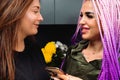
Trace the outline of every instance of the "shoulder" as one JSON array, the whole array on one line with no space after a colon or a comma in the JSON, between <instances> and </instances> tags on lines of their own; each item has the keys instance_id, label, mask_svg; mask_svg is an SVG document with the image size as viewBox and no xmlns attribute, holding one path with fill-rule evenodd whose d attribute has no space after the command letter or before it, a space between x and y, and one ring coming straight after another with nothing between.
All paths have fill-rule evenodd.
<instances>
[{"instance_id":1,"label":"shoulder","mask_svg":"<svg viewBox=\"0 0 120 80\"><path fill-rule=\"evenodd\" d=\"M68 50L67 59L70 59L68 60L72 59L76 61L84 60L84 58L82 54L81 53L83 49L87 47L88 43L88 41L84 41L86 40L82 41L81 41L75 45L71 46Z\"/></svg>"},{"instance_id":2,"label":"shoulder","mask_svg":"<svg viewBox=\"0 0 120 80\"><path fill-rule=\"evenodd\" d=\"M77 51L75 50L81 51L82 49L87 47L89 41L85 40L81 40L80 42L76 43L76 44L69 47L69 49L75 51L73 50Z\"/></svg>"}]
</instances>

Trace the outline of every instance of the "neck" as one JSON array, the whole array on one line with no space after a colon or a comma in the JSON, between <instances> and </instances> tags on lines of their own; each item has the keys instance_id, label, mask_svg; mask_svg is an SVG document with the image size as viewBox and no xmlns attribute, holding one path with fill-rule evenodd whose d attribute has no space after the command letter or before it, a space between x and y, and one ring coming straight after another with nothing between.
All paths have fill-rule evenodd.
<instances>
[{"instance_id":1,"label":"neck","mask_svg":"<svg viewBox=\"0 0 120 80\"><path fill-rule=\"evenodd\" d=\"M17 45L16 43L15 51L21 52L24 51L25 45L24 40L26 37L26 35L19 31L17 37L18 35Z\"/></svg>"},{"instance_id":2,"label":"neck","mask_svg":"<svg viewBox=\"0 0 120 80\"><path fill-rule=\"evenodd\" d=\"M18 39L15 49L15 51L21 52L24 51L25 45L24 40L25 38L26 37L18 33Z\"/></svg>"},{"instance_id":3,"label":"neck","mask_svg":"<svg viewBox=\"0 0 120 80\"><path fill-rule=\"evenodd\" d=\"M18 40L18 43L16 44L15 51L21 52L24 51L25 45L24 40Z\"/></svg>"},{"instance_id":4,"label":"neck","mask_svg":"<svg viewBox=\"0 0 120 80\"><path fill-rule=\"evenodd\" d=\"M103 51L103 46L101 40L93 40L95 41L90 41L87 48L88 49L96 53L98 53L102 51Z\"/></svg>"}]
</instances>

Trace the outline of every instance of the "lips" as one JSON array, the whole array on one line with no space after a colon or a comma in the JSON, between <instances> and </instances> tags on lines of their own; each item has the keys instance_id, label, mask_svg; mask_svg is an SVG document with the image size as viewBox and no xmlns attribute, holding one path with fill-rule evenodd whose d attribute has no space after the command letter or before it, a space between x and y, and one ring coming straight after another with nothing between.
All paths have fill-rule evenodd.
<instances>
[{"instance_id":1,"label":"lips","mask_svg":"<svg viewBox=\"0 0 120 80\"><path fill-rule=\"evenodd\" d=\"M82 34L84 34L89 31L90 28L84 27L83 26L81 30Z\"/></svg>"},{"instance_id":2,"label":"lips","mask_svg":"<svg viewBox=\"0 0 120 80\"><path fill-rule=\"evenodd\" d=\"M35 24L35 25L38 29L39 25L39 24Z\"/></svg>"}]
</instances>

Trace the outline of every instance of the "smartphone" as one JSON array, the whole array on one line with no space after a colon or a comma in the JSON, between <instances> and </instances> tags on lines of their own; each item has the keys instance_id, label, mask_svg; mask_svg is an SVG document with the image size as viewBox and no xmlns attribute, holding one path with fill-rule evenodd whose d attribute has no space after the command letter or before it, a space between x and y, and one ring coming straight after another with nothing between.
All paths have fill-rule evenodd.
<instances>
[{"instance_id":1,"label":"smartphone","mask_svg":"<svg viewBox=\"0 0 120 80\"><path fill-rule=\"evenodd\" d=\"M57 74L65 74L64 71L57 67L46 67L45 69L48 71L51 76L57 76Z\"/></svg>"}]
</instances>

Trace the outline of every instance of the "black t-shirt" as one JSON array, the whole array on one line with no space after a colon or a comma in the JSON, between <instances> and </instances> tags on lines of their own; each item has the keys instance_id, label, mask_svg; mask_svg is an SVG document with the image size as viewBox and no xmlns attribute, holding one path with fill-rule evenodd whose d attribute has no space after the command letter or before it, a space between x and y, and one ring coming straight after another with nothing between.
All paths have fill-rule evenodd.
<instances>
[{"instance_id":1,"label":"black t-shirt","mask_svg":"<svg viewBox=\"0 0 120 80\"><path fill-rule=\"evenodd\" d=\"M14 55L15 59L15 80L51 80L49 79L49 75L45 70L45 63L43 55L41 52L40 48L36 47L38 46L32 43L26 43L25 50L22 52L15 52L15 57Z\"/></svg>"}]
</instances>

